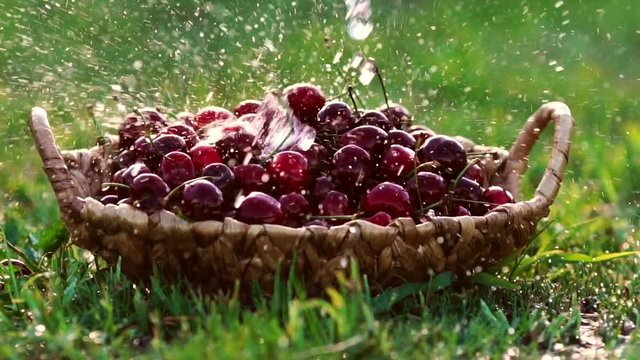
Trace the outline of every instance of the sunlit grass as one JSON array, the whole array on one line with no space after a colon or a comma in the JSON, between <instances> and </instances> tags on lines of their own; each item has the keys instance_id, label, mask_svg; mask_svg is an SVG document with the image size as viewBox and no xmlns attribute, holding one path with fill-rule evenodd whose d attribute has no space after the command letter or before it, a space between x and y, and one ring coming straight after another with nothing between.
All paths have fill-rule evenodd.
<instances>
[{"instance_id":1,"label":"sunlit grass","mask_svg":"<svg viewBox=\"0 0 640 360\"><path fill-rule=\"evenodd\" d=\"M157 2L110 1L63 2L8 0L0 2L0 223L3 237L39 260L47 246L62 238L56 204L30 140L25 120L31 105L47 107L59 143L63 148L89 147L100 134L86 108L101 109L97 117L106 119L116 114L115 94L130 108L142 104L194 110L208 102L230 107L244 98L260 98L266 91L300 81L315 81L329 94L341 94L347 83L326 67L342 47L342 66L358 51L375 58L384 74L390 97L411 109L419 121L442 133L463 135L478 142L509 147L526 118L545 101L562 100L570 106L577 121L567 177L549 218L553 221L526 252L529 257L555 250L592 256L638 250L640 182L640 121L637 25L640 21L634 1L521 3L506 5L502 2L374 1L375 30L364 44L345 39L343 2L281 1L258 5L247 1L184 2L168 5ZM135 288L115 269L96 271L77 248L65 248L43 257L42 273L32 278L6 280L0 295L0 358L46 357L103 358L140 356L151 358L255 358L362 357L393 358L416 357L501 357L504 353L538 357L546 351L565 355L558 346L579 345L580 319L593 310L600 323L595 329L611 353L624 341L628 358L639 352L637 335L626 338L630 324L640 325L637 255L590 265L548 255L522 269L512 280L517 290L453 282L439 292L416 292L381 312L363 284L355 290L338 289L323 299L309 299L282 286L272 297L257 298L248 306L241 306L236 299L205 299L154 283L150 294ZM545 134L531 156L531 166L524 181L524 195L531 195L548 161L551 134ZM376 84L356 87L369 108L382 104L383 95ZM505 262L504 267L490 270L507 278L515 262ZM112 85L121 86L125 93L113 93ZM16 256L5 245L5 256Z\"/></svg>"}]
</instances>

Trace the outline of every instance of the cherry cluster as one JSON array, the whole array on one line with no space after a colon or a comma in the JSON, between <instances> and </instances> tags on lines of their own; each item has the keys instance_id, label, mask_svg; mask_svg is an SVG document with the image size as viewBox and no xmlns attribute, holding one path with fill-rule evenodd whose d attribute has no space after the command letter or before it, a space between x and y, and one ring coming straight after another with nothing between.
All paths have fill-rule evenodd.
<instances>
[{"instance_id":1,"label":"cherry cluster","mask_svg":"<svg viewBox=\"0 0 640 360\"><path fill-rule=\"evenodd\" d=\"M400 104L386 104L375 110L358 111L341 101L327 101L319 88L311 84L296 84L285 89L283 95L288 106L288 114L296 123L313 130L313 138L265 153L259 138L270 127L263 125L263 131L251 132L243 125L257 122L267 110L263 101L244 100L231 111L213 106L203 108L195 114L184 112L173 116L173 122L157 109L143 108L126 116L119 129L119 151L114 158L111 182L103 184L100 200L105 204L126 203L149 213L166 209L192 221L215 220L231 217L248 224L278 224L293 227L312 225L331 226L355 219L364 219L384 227L398 217L411 217L418 223L427 221L434 216L482 215L499 205L513 201L512 194L498 186L483 187L486 183L483 171L457 140L449 136L437 134L425 126L412 125L412 114ZM207 129L224 123L223 132L213 139Z\"/></svg>"}]
</instances>

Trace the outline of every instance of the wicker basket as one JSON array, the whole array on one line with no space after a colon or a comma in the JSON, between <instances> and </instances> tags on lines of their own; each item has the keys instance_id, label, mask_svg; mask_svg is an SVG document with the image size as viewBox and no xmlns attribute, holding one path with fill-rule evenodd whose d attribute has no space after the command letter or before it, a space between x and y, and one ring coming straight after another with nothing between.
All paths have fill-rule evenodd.
<instances>
[{"instance_id":1,"label":"wicker basket","mask_svg":"<svg viewBox=\"0 0 640 360\"><path fill-rule=\"evenodd\" d=\"M351 262L356 261L362 274L366 274L373 288L382 289L405 282L424 281L434 274L448 270L464 274L476 266L489 264L522 248L530 239L539 220L548 215L549 209L557 194L567 165L573 121L569 108L564 103L552 102L544 105L526 122L510 151L495 147L479 146L464 138L458 138L469 152L486 153L480 163L488 180L486 185L500 185L512 192L518 202L500 206L483 216L437 217L430 222L417 225L409 218L396 219L390 226L382 227L360 220L329 228L319 227L290 228L276 225L248 225L230 218L221 221L188 222L165 210L149 215L128 205L103 205L91 197L98 193L102 183L109 180L110 154L117 150L117 138L110 143L87 150L58 151L45 111L39 107L32 110L29 125L46 173L56 195L63 221L70 232L73 243L98 255L113 264L121 257L123 273L134 279L148 279L155 263L169 282L183 277L206 293L229 290L239 281L243 290L254 280L267 292L272 289L277 267L285 274L293 265L297 274L303 277L308 291L315 293L334 283L338 272L347 272ZM520 180L528 165L528 154L542 131L552 120L555 124L555 133L550 160L533 199L520 201Z\"/></svg>"}]
</instances>

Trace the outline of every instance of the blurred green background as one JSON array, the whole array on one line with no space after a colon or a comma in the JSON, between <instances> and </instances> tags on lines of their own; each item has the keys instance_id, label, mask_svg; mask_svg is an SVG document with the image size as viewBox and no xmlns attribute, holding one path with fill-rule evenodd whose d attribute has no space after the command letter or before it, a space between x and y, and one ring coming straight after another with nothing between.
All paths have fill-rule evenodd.
<instances>
[{"instance_id":1,"label":"blurred green background","mask_svg":"<svg viewBox=\"0 0 640 360\"><path fill-rule=\"evenodd\" d=\"M567 177L552 215L562 224L578 223L596 215L611 218L626 239L635 236L640 195L640 108L638 101L640 90L640 13L634 0L590 1L373 1L374 32L362 43L346 36L344 1L272 1L251 3L247 1L70 1L4 0L0 5L0 220L10 241L18 241L51 225L58 217L53 196L41 170L25 121L32 105L44 106L50 113L50 120L62 149L91 146L118 116L114 94L129 108L141 105L163 105L176 110L195 110L206 103L231 107L244 98L261 98L265 91L301 81L318 83L327 94L340 95L347 81L329 66L338 52L344 53L337 65L344 67L357 52L374 58L384 75L391 99L408 107L419 121L442 133L463 135L478 142L508 147L527 117L546 101L561 100L569 105L577 121ZM525 191L528 195L539 179L549 156L550 134L546 134L532 156L532 167L527 175ZM357 86L367 106L376 107L384 101L378 85ZM601 250L615 250L627 240L604 244ZM101 123L96 127L87 108L92 108ZM564 246L578 246L587 239L574 239Z\"/></svg>"},{"instance_id":2,"label":"blurred green background","mask_svg":"<svg viewBox=\"0 0 640 360\"><path fill-rule=\"evenodd\" d=\"M370 315L372 299L356 294L332 295L331 301L261 297L257 311L240 311L235 302L206 302L155 287L151 294L127 285L121 274L92 273L83 255L73 249L60 251L46 259L44 272L0 290L0 358L49 358L59 352L71 359L129 357L146 350L148 358L272 358L276 356L302 358L311 349L331 350L355 339L365 339L348 356L476 358L483 354L489 358L522 351L523 358L556 351L556 344L569 346L602 338L608 351L626 340L621 336L640 324L640 258L636 255L601 264L587 264L590 255L640 249L638 234L640 189L640 19L637 0L527 1L496 0L478 1L372 0L374 29L366 41L358 42L347 37L344 1L138 0L0 0L0 235L29 252L65 239L52 190L46 180L25 121L33 105L45 107L61 149L89 147L121 118L117 106L161 105L180 112L211 104L229 107L246 98L261 98L267 90L303 81L318 83L329 96L338 96L351 81L368 107L376 107L384 101L378 84L359 85L356 71L343 78L335 68L346 66L357 53L373 57L384 76L391 99L408 107L418 120L440 133L462 135L481 143L509 147L528 116L546 101L566 101L577 119L568 172L550 217L554 221L528 248L529 266L513 280L518 291L493 286L447 289L433 299L422 294L384 314ZM549 159L552 132L546 131L531 157L531 167L524 180L524 196L531 195ZM152 328L162 314L182 319L173 341L164 342ZM627 358L638 358L640 334L628 341ZM583 336L583 319L600 319L593 336ZM576 253L573 260L542 256L555 249ZM302 312L320 303L325 307Z\"/></svg>"}]
</instances>

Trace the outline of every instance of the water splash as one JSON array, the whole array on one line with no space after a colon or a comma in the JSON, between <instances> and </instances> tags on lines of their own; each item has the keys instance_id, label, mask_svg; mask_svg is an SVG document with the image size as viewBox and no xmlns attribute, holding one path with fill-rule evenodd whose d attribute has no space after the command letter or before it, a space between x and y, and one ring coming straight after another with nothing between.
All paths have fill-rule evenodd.
<instances>
[{"instance_id":1,"label":"water splash","mask_svg":"<svg viewBox=\"0 0 640 360\"><path fill-rule=\"evenodd\" d=\"M347 12L346 18L347 22L347 34L353 39L359 41L363 41L369 36L373 29L373 24L371 21L371 17L372 13L370 0L346 0Z\"/></svg>"}]
</instances>

